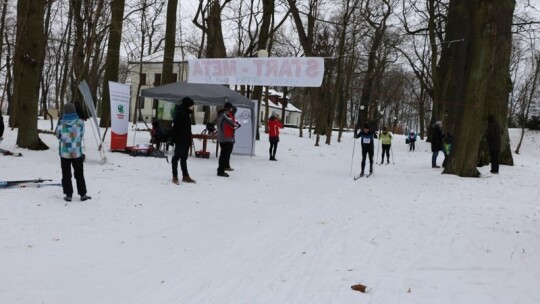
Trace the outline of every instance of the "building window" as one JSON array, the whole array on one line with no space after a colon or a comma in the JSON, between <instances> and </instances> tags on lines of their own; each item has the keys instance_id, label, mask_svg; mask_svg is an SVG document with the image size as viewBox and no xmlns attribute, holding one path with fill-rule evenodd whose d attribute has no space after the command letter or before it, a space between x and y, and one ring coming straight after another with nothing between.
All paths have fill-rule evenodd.
<instances>
[{"instance_id":1,"label":"building window","mask_svg":"<svg viewBox=\"0 0 540 304\"><path fill-rule=\"evenodd\" d=\"M156 73L154 76L154 87L156 87L160 85L161 85L162 77L161 73Z\"/></svg>"},{"instance_id":2,"label":"building window","mask_svg":"<svg viewBox=\"0 0 540 304\"><path fill-rule=\"evenodd\" d=\"M146 85L147 81L147 74L145 73L141 73L140 76L140 84L142 85Z\"/></svg>"},{"instance_id":3,"label":"building window","mask_svg":"<svg viewBox=\"0 0 540 304\"><path fill-rule=\"evenodd\" d=\"M173 83L174 82L178 82L178 74L177 73L173 73L172 76Z\"/></svg>"}]
</instances>

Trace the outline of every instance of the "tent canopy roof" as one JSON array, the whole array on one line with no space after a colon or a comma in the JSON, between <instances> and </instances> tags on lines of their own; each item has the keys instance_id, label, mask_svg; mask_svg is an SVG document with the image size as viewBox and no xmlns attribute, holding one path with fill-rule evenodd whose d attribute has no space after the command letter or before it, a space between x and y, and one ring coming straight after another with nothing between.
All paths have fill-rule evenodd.
<instances>
[{"instance_id":1,"label":"tent canopy roof","mask_svg":"<svg viewBox=\"0 0 540 304\"><path fill-rule=\"evenodd\" d=\"M242 95L227 87L222 85L212 84L203 84L182 82L178 82L141 90L141 96L143 97L163 100L179 104L184 97L191 97L197 105L208 105L221 106L226 102L231 102L233 105L251 109L254 109L254 103Z\"/></svg>"}]
</instances>

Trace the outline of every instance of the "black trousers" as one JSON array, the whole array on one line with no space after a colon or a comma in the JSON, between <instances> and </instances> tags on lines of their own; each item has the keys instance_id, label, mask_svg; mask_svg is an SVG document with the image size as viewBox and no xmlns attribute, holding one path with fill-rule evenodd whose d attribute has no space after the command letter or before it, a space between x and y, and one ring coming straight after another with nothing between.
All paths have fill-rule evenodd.
<instances>
[{"instance_id":1,"label":"black trousers","mask_svg":"<svg viewBox=\"0 0 540 304\"><path fill-rule=\"evenodd\" d=\"M366 161L366 156L369 155L370 167L370 171L372 171L373 163L374 148L371 146L364 148L363 146L362 149L362 154L361 171L364 172Z\"/></svg>"},{"instance_id":2,"label":"black trousers","mask_svg":"<svg viewBox=\"0 0 540 304\"><path fill-rule=\"evenodd\" d=\"M409 151L414 151L415 149L415 140L411 140L409 143L410 146Z\"/></svg>"},{"instance_id":3,"label":"black trousers","mask_svg":"<svg viewBox=\"0 0 540 304\"><path fill-rule=\"evenodd\" d=\"M185 141L175 142L175 148L173 157L171 161L172 165L172 173L173 177L178 177L178 162L180 161L181 170L182 172L182 176L189 176L189 175L187 167L187 161L189 150L190 143L189 143Z\"/></svg>"},{"instance_id":4,"label":"black trousers","mask_svg":"<svg viewBox=\"0 0 540 304\"><path fill-rule=\"evenodd\" d=\"M391 145L389 144L382 144L382 150L381 163L385 162L384 161L384 157L386 153L387 158L387 162L389 162L390 152Z\"/></svg>"},{"instance_id":5,"label":"black trousers","mask_svg":"<svg viewBox=\"0 0 540 304\"><path fill-rule=\"evenodd\" d=\"M217 171L219 174L224 173L226 168L229 168L230 158L233 149L234 143L232 142L219 142L221 150L219 158L218 168Z\"/></svg>"},{"instance_id":6,"label":"black trousers","mask_svg":"<svg viewBox=\"0 0 540 304\"><path fill-rule=\"evenodd\" d=\"M491 171L493 173L498 173L499 171L499 150L491 150L490 148L489 153L490 153Z\"/></svg>"},{"instance_id":7,"label":"black trousers","mask_svg":"<svg viewBox=\"0 0 540 304\"><path fill-rule=\"evenodd\" d=\"M76 180L77 191L80 196L86 195L87 191L84 176L84 172L83 165L84 157L74 158L76 159L61 158L62 180L63 193L68 196L73 196L73 188L71 178L72 178L71 167L73 167L74 172L74 176Z\"/></svg>"},{"instance_id":8,"label":"black trousers","mask_svg":"<svg viewBox=\"0 0 540 304\"><path fill-rule=\"evenodd\" d=\"M277 150L278 142L270 142L270 146L269 151L270 157L274 158Z\"/></svg>"},{"instance_id":9,"label":"black trousers","mask_svg":"<svg viewBox=\"0 0 540 304\"><path fill-rule=\"evenodd\" d=\"M277 148L279 141L279 137L269 137L270 146L269 150L270 158L275 158L275 153L276 155Z\"/></svg>"}]
</instances>

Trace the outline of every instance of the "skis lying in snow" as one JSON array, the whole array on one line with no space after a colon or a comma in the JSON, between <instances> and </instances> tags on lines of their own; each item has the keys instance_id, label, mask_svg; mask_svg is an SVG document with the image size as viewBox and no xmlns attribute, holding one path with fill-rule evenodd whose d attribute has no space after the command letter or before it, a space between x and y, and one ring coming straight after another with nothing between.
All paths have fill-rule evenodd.
<instances>
[{"instance_id":1,"label":"skis lying in snow","mask_svg":"<svg viewBox=\"0 0 540 304\"><path fill-rule=\"evenodd\" d=\"M60 183L31 183L29 184L18 184L11 186L0 188L1 189L5 189L24 188L40 188L53 186L56 187L62 187L62 184Z\"/></svg>"},{"instance_id":2,"label":"skis lying in snow","mask_svg":"<svg viewBox=\"0 0 540 304\"><path fill-rule=\"evenodd\" d=\"M45 179L37 178L39 179L27 180L5 181L0 181L0 189L3 188L7 188L25 184L28 185L33 184L37 184L41 183L45 181L53 181L50 179Z\"/></svg>"},{"instance_id":3,"label":"skis lying in snow","mask_svg":"<svg viewBox=\"0 0 540 304\"><path fill-rule=\"evenodd\" d=\"M4 155L5 156L9 156L20 157L23 155L20 153L14 152L8 151L10 150L0 149L0 154Z\"/></svg>"},{"instance_id":4,"label":"skis lying in snow","mask_svg":"<svg viewBox=\"0 0 540 304\"><path fill-rule=\"evenodd\" d=\"M357 180L363 177L369 178L372 174L373 175L374 172L370 172L369 174L361 174L358 176L354 177L354 180Z\"/></svg>"}]
</instances>

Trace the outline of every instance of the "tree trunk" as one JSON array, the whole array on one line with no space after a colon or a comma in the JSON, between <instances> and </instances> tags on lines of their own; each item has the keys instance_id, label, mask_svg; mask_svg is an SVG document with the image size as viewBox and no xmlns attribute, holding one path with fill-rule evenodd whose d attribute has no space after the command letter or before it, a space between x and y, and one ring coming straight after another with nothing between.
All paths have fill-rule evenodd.
<instances>
[{"instance_id":1,"label":"tree trunk","mask_svg":"<svg viewBox=\"0 0 540 304\"><path fill-rule=\"evenodd\" d=\"M450 132L454 138L452 152L448 160L444 173L455 174L464 177L476 177L480 175L477 169L477 157L481 141L484 135L485 117L486 108L493 113L506 131L506 108L509 85L508 81L509 61L511 41L511 31L512 17L515 4L513 0L503 0L495 2L478 0L451 0L449 8L448 22L446 28L448 47L444 49L441 55L440 68L442 100L446 101L448 105L448 112L443 128Z\"/></svg>"},{"instance_id":2,"label":"tree trunk","mask_svg":"<svg viewBox=\"0 0 540 304\"><path fill-rule=\"evenodd\" d=\"M4 54L3 49L4 41L3 36L4 38L5 29L5 25L7 13L7 6L9 1L7 0L3 0L2 2L2 9L0 19L0 54ZM2 66L1 61L2 63L2 56L0 56L0 67Z\"/></svg>"},{"instance_id":3,"label":"tree trunk","mask_svg":"<svg viewBox=\"0 0 540 304\"><path fill-rule=\"evenodd\" d=\"M17 138L17 145L22 148L27 148L33 150L45 150L49 148L42 142L38 135L37 128L38 104L39 96L40 74L43 64L43 59L44 49L46 44L44 38L44 19L46 0L19 0L17 4L17 36L14 61L14 103L16 107L16 115L15 126L19 127Z\"/></svg>"},{"instance_id":4,"label":"tree trunk","mask_svg":"<svg viewBox=\"0 0 540 304\"><path fill-rule=\"evenodd\" d=\"M262 50L266 50L269 55L270 53L269 45L270 35L270 30L272 23L273 16L275 8L275 0L263 0L263 11L262 22L259 35L259 39L257 47L257 51ZM262 86L255 86L253 93L253 99L257 100L258 106L259 110L261 106L261 101L263 88ZM260 116L260 109L256 115L257 119L256 120L257 127L256 128L256 139L260 141L260 133L259 131L262 118L258 116ZM266 96L266 106L265 115L268 116L268 99ZM265 132L268 132L267 116L265 118Z\"/></svg>"},{"instance_id":5,"label":"tree trunk","mask_svg":"<svg viewBox=\"0 0 540 304\"><path fill-rule=\"evenodd\" d=\"M102 99L101 114L100 127L109 127L111 117L110 100L109 85L108 81L118 81L119 60L120 54L119 50L121 41L123 16L125 0L112 0L111 7L112 12L111 23L105 67L105 73L104 78Z\"/></svg>"},{"instance_id":6,"label":"tree trunk","mask_svg":"<svg viewBox=\"0 0 540 304\"><path fill-rule=\"evenodd\" d=\"M174 82L173 75L173 67L175 48L176 37L175 34L176 33L177 13L178 0L168 0L166 23L165 43L163 63L162 70L162 84L166 84Z\"/></svg>"},{"instance_id":7,"label":"tree trunk","mask_svg":"<svg viewBox=\"0 0 540 304\"><path fill-rule=\"evenodd\" d=\"M222 30L221 17L221 9L220 4L218 0L212 0L210 7L209 15L207 20L208 28L206 56L206 58L226 58L226 52Z\"/></svg>"},{"instance_id":8,"label":"tree trunk","mask_svg":"<svg viewBox=\"0 0 540 304\"><path fill-rule=\"evenodd\" d=\"M69 73L71 80L70 84L72 96L72 101L77 102L82 102L82 96L78 90L78 85L85 76L84 65L84 60L85 56L84 51L84 19L82 15L82 0L72 0L70 3L70 12L73 18L74 32L75 35L73 43L73 47L71 71Z\"/></svg>"}]
</instances>

